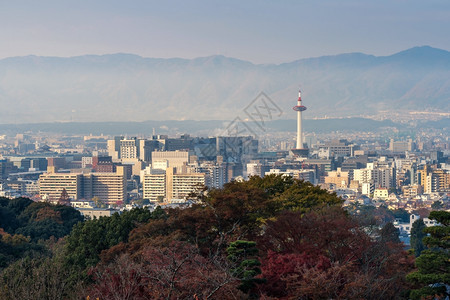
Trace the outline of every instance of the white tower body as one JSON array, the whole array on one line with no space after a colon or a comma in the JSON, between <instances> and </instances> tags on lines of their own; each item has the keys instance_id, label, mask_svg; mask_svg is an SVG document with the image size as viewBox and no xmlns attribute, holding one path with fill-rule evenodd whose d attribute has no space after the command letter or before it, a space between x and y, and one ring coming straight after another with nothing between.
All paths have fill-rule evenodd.
<instances>
[{"instance_id":1,"label":"white tower body","mask_svg":"<svg viewBox=\"0 0 450 300\"><path fill-rule=\"evenodd\" d=\"M306 109L306 107L302 106L301 99L301 91L299 91L298 96L298 102L296 107L297 109L297 132L296 149L303 149L303 142L302 123L302 111Z\"/></svg>"},{"instance_id":2,"label":"white tower body","mask_svg":"<svg viewBox=\"0 0 450 300\"><path fill-rule=\"evenodd\" d=\"M303 142L302 125L302 113L303 112L299 111L297 113L297 135L296 148L298 149L302 149L303 147Z\"/></svg>"}]
</instances>

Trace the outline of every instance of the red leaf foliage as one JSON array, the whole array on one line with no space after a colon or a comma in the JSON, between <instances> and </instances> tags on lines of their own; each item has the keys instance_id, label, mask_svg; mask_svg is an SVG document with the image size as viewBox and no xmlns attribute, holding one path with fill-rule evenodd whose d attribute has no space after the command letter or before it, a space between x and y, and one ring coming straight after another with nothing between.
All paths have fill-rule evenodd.
<instances>
[{"instance_id":1,"label":"red leaf foliage","mask_svg":"<svg viewBox=\"0 0 450 300\"><path fill-rule=\"evenodd\" d=\"M159 247L149 246L132 258L129 254L123 254L110 263L105 265L101 263L90 272L94 282L88 293L91 299L97 298L102 299L196 299L234 299L241 294L237 289L238 281L229 274L227 262L219 259L209 259L200 255L195 247L186 243L174 242L168 247Z\"/></svg>"},{"instance_id":2,"label":"red leaf foliage","mask_svg":"<svg viewBox=\"0 0 450 300\"><path fill-rule=\"evenodd\" d=\"M261 287L261 294L267 297L273 297L281 299L304 299L341 298L356 299L360 298L369 299L379 299L396 298L402 290L406 289L405 274L409 272L413 266L412 258L404 251L402 244L385 243L369 237L345 211L337 207L332 207L310 212L304 215L296 212L285 212L273 221L268 221L264 233L258 243L266 254L262 260L262 276L268 280Z\"/></svg>"}]
</instances>

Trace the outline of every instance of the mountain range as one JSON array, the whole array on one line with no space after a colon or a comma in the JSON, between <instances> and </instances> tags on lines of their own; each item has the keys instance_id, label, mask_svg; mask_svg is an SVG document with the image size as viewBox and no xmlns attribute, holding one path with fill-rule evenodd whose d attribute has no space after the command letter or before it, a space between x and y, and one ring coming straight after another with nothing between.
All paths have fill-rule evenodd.
<instances>
[{"instance_id":1,"label":"mountain range","mask_svg":"<svg viewBox=\"0 0 450 300\"><path fill-rule=\"evenodd\" d=\"M304 59L282 64L254 64L250 62L218 55L193 59L174 58L170 59L146 58L131 54L87 55L67 58L30 56L0 59L0 124L54 122L91 122L165 120L230 120L243 115L243 110L263 91L283 112L280 118L285 119L296 118L292 108L296 104L298 88L302 89L303 104L309 109L303 115L307 117L372 115L384 110L429 111L450 111L450 52L426 46L413 48L388 56L376 56L359 53L344 54Z\"/></svg>"}]
</instances>

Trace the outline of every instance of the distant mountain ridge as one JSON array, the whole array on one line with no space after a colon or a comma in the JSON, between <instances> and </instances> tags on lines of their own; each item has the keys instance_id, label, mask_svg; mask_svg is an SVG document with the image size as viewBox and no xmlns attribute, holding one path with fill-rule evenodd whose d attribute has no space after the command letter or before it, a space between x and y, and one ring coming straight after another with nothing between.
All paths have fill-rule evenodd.
<instances>
[{"instance_id":1,"label":"distant mountain ridge","mask_svg":"<svg viewBox=\"0 0 450 300\"><path fill-rule=\"evenodd\" d=\"M298 87L302 87L304 104L308 108L304 117L323 116L354 116L363 114L370 115L382 110L419 110L450 111L450 52L426 46L413 48L388 56L377 56L354 53L303 59L287 63L258 65L245 61L220 55L190 59L173 58L169 59L145 58L131 54L88 55L68 58L31 56L0 59L0 123L29 123L63 121L91 122L98 121L193 120L217 120L232 119L242 114L242 110L263 90L285 113L280 118L289 119L294 117L292 109L296 101Z\"/></svg>"}]
</instances>

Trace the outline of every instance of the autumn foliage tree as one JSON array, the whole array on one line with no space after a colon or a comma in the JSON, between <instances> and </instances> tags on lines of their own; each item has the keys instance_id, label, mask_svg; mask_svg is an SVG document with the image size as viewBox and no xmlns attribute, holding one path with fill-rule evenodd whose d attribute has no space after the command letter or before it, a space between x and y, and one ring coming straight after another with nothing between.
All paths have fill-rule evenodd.
<instances>
[{"instance_id":1,"label":"autumn foliage tree","mask_svg":"<svg viewBox=\"0 0 450 300\"><path fill-rule=\"evenodd\" d=\"M239 282L230 272L227 261L216 258L208 258L201 255L193 245L181 242L174 242L167 246L159 247L151 246L141 250L138 255L122 254L108 264L100 264L90 271L94 282L88 292L89 298L114 299L235 299L242 293L237 289Z\"/></svg>"},{"instance_id":2,"label":"autumn foliage tree","mask_svg":"<svg viewBox=\"0 0 450 300\"><path fill-rule=\"evenodd\" d=\"M384 299L398 297L407 287L404 276L412 268L412 260L402 248L402 244L395 244L390 241L374 240L369 237L349 215L339 207L326 207L303 214L296 212L286 212L279 216L276 220L267 222L267 226L259 244L267 254L262 260L262 277L267 278L267 283L260 288L265 296L281 298L289 298L295 295L301 298L345 298Z\"/></svg>"}]
</instances>

